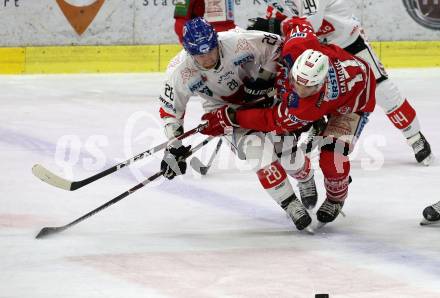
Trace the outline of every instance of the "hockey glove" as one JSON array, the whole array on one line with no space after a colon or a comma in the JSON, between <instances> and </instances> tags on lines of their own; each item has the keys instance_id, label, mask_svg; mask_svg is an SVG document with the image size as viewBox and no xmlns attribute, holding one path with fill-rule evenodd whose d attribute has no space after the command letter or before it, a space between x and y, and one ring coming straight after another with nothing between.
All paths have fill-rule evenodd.
<instances>
[{"instance_id":1,"label":"hockey glove","mask_svg":"<svg viewBox=\"0 0 440 298\"><path fill-rule=\"evenodd\" d=\"M257 17L258 18L254 18L248 19L249 24L247 28L247 30L256 30L263 31L280 35L281 33L280 27L281 21L278 20L273 18L269 19L268 19Z\"/></svg>"},{"instance_id":2,"label":"hockey glove","mask_svg":"<svg viewBox=\"0 0 440 298\"><path fill-rule=\"evenodd\" d=\"M225 106L205 114L202 116L202 120L208 121L207 127L202 130L201 133L206 135L217 136L221 135L226 134L225 129L230 129L234 126L237 127L239 126L233 123L235 119L235 111L231 108L225 104Z\"/></svg>"},{"instance_id":3,"label":"hockey glove","mask_svg":"<svg viewBox=\"0 0 440 298\"><path fill-rule=\"evenodd\" d=\"M253 103L258 104L258 107L270 107L273 101L274 87L274 80L269 80L267 81L259 78L256 80L248 80L244 81L244 90L245 96L244 101L247 103Z\"/></svg>"},{"instance_id":4,"label":"hockey glove","mask_svg":"<svg viewBox=\"0 0 440 298\"><path fill-rule=\"evenodd\" d=\"M178 147L173 147L173 145L168 146L164 152L164 156L161 162L161 169L163 173L163 176L170 180L176 176L185 174L187 166L186 157L190 150L191 146L184 146L179 141Z\"/></svg>"}]
</instances>

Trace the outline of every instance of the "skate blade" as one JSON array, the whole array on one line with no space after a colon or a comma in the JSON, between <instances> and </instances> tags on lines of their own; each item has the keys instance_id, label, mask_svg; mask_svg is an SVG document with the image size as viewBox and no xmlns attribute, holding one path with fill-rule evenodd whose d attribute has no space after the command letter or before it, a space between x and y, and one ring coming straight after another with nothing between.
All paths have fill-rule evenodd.
<instances>
[{"instance_id":1,"label":"skate blade","mask_svg":"<svg viewBox=\"0 0 440 298\"><path fill-rule=\"evenodd\" d=\"M303 231L308 234L310 235L314 235L315 233L315 231L311 225L307 226L309 227L306 227Z\"/></svg>"},{"instance_id":2,"label":"skate blade","mask_svg":"<svg viewBox=\"0 0 440 298\"><path fill-rule=\"evenodd\" d=\"M327 224L326 223L318 222L317 223L313 225L310 225L304 230L308 233L312 235L313 235L323 227Z\"/></svg>"},{"instance_id":3,"label":"skate blade","mask_svg":"<svg viewBox=\"0 0 440 298\"><path fill-rule=\"evenodd\" d=\"M429 166L433 164L435 157L434 158L433 154L430 154L429 156L424 159L421 163L425 166Z\"/></svg>"},{"instance_id":4,"label":"skate blade","mask_svg":"<svg viewBox=\"0 0 440 298\"><path fill-rule=\"evenodd\" d=\"M440 220L436 221L429 221L425 219L423 219L420 223L421 226L436 225L440 226Z\"/></svg>"}]
</instances>

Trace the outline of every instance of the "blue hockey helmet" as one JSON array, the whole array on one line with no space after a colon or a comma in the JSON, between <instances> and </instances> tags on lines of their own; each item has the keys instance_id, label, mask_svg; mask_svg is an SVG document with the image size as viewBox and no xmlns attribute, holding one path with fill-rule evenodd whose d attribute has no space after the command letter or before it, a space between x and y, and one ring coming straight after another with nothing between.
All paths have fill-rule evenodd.
<instances>
[{"instance_id":1,"label":"blue hockey helmet","mask_svg":"<svg viewBox=\"0 0 440 298\"><path fill-rule=\"evenodd\" d=\"M183 46L187 52L191 55L199 55L207 53L218 46L217 34L212 25L207 22L204 18L198 17L186 22L183 28Z\"/></svg>"}]
</instances>

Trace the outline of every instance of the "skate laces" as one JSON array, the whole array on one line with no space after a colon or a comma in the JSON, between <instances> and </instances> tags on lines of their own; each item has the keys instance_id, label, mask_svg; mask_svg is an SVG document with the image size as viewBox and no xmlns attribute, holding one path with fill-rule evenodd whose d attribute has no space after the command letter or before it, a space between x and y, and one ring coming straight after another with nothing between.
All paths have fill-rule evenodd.
<instances>
[{"instance_id":1,"label":"skate laces","mask_svg":"<svg viewBox=\"0 0 440 298\"><path fill-rule=\"evenodd\" d=\"M440 201L436 203L430 206L432 207L432 208L439 213L440 213Z\"/></svg>"},{"instance_id":2,"label":"skate laces","mask_svg":"<svg viewBox=\"0 0 440 298\"><path fill-rule=\"evenodd\" d=\"M297 220L299 219L307 214L307 212L305 208L300 201L296 198L297 199L292 200L287 207L286 210L291 217L295 220Z\"/></svg>"},{"instance_id":3,"label":"skate laces","mask_svg":"<svg viewBox=\"0 0 440 298\"><path fill-rule=\"evenodd\" d=\"M339 213L345 217L345 213L342 210L342 204L340 203L332 203L327 199L326 199L319 209L319 211L324 212L334 217L339 214Z\"/></svg>"},{"instance_id":4,"label":"skate laces","mask_svg":"<svg viewBox=\"0 0 440 298\"><path fill-rule=\"evenodd\" d=\"M418 136L417 140L414 141L411 145L415 153L417 153L424 149L425 147L425 140L423 136L419 133Z\"/></svg>"},{"instance_id":5,"label":"skate laces","mask_svg":"<svg viewBox=\"0 0 440 298\"><path fill-rule=\"evenodd\" d=\"M302 182L298 182L298 186L301 198L314 196L317 194L316 189L315 180L314 182L313 175L309 180Z\"/></svg>"}]
</instances>

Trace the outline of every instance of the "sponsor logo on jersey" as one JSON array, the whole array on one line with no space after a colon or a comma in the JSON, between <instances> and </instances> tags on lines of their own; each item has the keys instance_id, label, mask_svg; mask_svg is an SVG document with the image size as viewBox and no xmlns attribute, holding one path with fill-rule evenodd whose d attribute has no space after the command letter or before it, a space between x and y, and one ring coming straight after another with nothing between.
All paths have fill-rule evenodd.
<instances>
[{"instance_id":1,"label":"sponsor logo on jersey","mask_svg":"<svg viewBox=\"0 0 440 298\"><path fill-rule=\"evenodd\" d=\"M234 72L233 71L230 71L226 72L226 73L219 76L217 83L220 84L224 81L229 79L233 74L234 76Z\"/></svg>"},{"instance_id":2,"label":"sponsor logo on jersey","mask_svg":"<svg viewBox=\"0 0 440 298\"><path fill-rule=\"evenodd\" d=\"M364 113L361 115L361 119L360 119L357 127L354 133L354 136L357 138L359 138L365 126L368 122L369 120L368 118L370 113Z\"/></svg>"},{"instance_id":3,"label":"sponsor logo on jersey","mask_svg":"<svg viewBox=\"0 0 440 298\"><path fill-rule=\"evenodd\" d=\"M325 92L323 92L321 91L319 98L316 103L315 106L318 108L320 108L325 97Z\"/></svg>"},{"instance_id":4,"label":"sponsor logo on jersey","mask_svg":"<svg viewBox=\"0 0 440 298\"><path fill-rule=\"evenodd\" d=\"M296 38L303 38L307 37L307 34L302 32L294 32L292 33L291 33L290 37L291 39Z\"/></svg>"},{"instance_id":5,"label":"sponsor logo on jersey","mask_svg":"<svg viewBox=\"0 0 440 298\"><path fill-rule=\"evenodd\" d=\"M294 115L289 113L288 117L289 117L290 120L296 124L297 123L302 125L300 126L304 126L307 125L312 122L314 121L310 121L301 119Z\"/></svg>"},{"instance_id":6,"label":"sponsor logo on jersey","mask_svg":"<svg viewBox=\"0 0 440 298\"><path fill-rule=\"evenodd\" d=\"M334 100L338 98L340 93L338 84L337 75L333 65L330 65L327 78L327 82L328 82L327 86L326 99L330 100Z\"/></svg>"},{"instance_id":7,"label":"sponsor logo on jersey","mask_svg":"<svg viewBox=\"0 0 440 298\"><path fill-rule=\"evenodd\" d=\"M86 5L79 6L70 4L65 0L55 0L66 18L78 35L82 35L93 21L96 16L100 10L105 1L106 0L97 0L90 4Z\"/></svg>"},{"instance_id":8,"label":"sponsor logo on jersey","mask_svg":"<svg viewBox=\"0 0 440 298\"><path fill-rule=\"evenodd\" d=\"M240 57L235 60L233 60L233 64L236 66L240 66L249 62L251 62L255 60L255 59L254 55L250 54L246 54L245 56Z\"/></svg>"},{"instance_id":9,"label":"sponsor logo on jersey","mask_svg":"<svg viewBox=\"0 0 440 298\"><path fill-rule=\"evenodd\" d=\"M291 92L288 97L288 107L291 108L297 108L299 105L299 97L296 92Z\"/></svg>"},{"instance_id":10,"label":"sponsor logo on jersey","mask_svg":"<svg viewBox=\"0 0 440 298\"><path fill-rule=\"evenodd\" d=\"M171 110L175 113L176 113L176 109L174 108L173 104L169 102L161 96L159 96L159 99L167 109Z\"/></svg>"},{"instance_id":11,"label":"sponsor logo on jersey","mask_svg":"<svg viewBox=\"0 0 440 298\"><path fill-rule=\"evenodd\" d=\"M334 62L335 68L336 66L336 71L338 79L340 85L340 89L342 94L346 93L347 89L346 84L346 78L344 69L340 62L338 60Z\"/></svg>"},{"instance_id":12,"label":"sponsor logo on jersey","mask_svg":"<svg viewBox=\"0 0 440 298\"><path fill-rule=\"evenodd\" d=\"M419 24L427 28L436 30L440 30L440 0L403 0L403 2L409 15Z\"/></svg>"},{"instance_id":13,"label":"sponsor logo on jersey","mask_svg":"<svg viewBox=\"0 0 440 298\"><path fill-rule=\"evenodd\" d=\"M193 93L203 86L204 84L203 79L199 80L189 86L190 91Z\"/></svg>"},{"instance_id":14,"label":"sponsor logo on jersey","mask_svg":"<svg viewBox=\"0 0 440 298\"><path fill-rule=\"evenodd\" d=\"M196 93L197 92L205 94L211 97L213 96L213 92L206 86L202 78L201 80L197 81L193 84L189 86L189 88L192 93Z\"/></svg>"}]
</instances>

